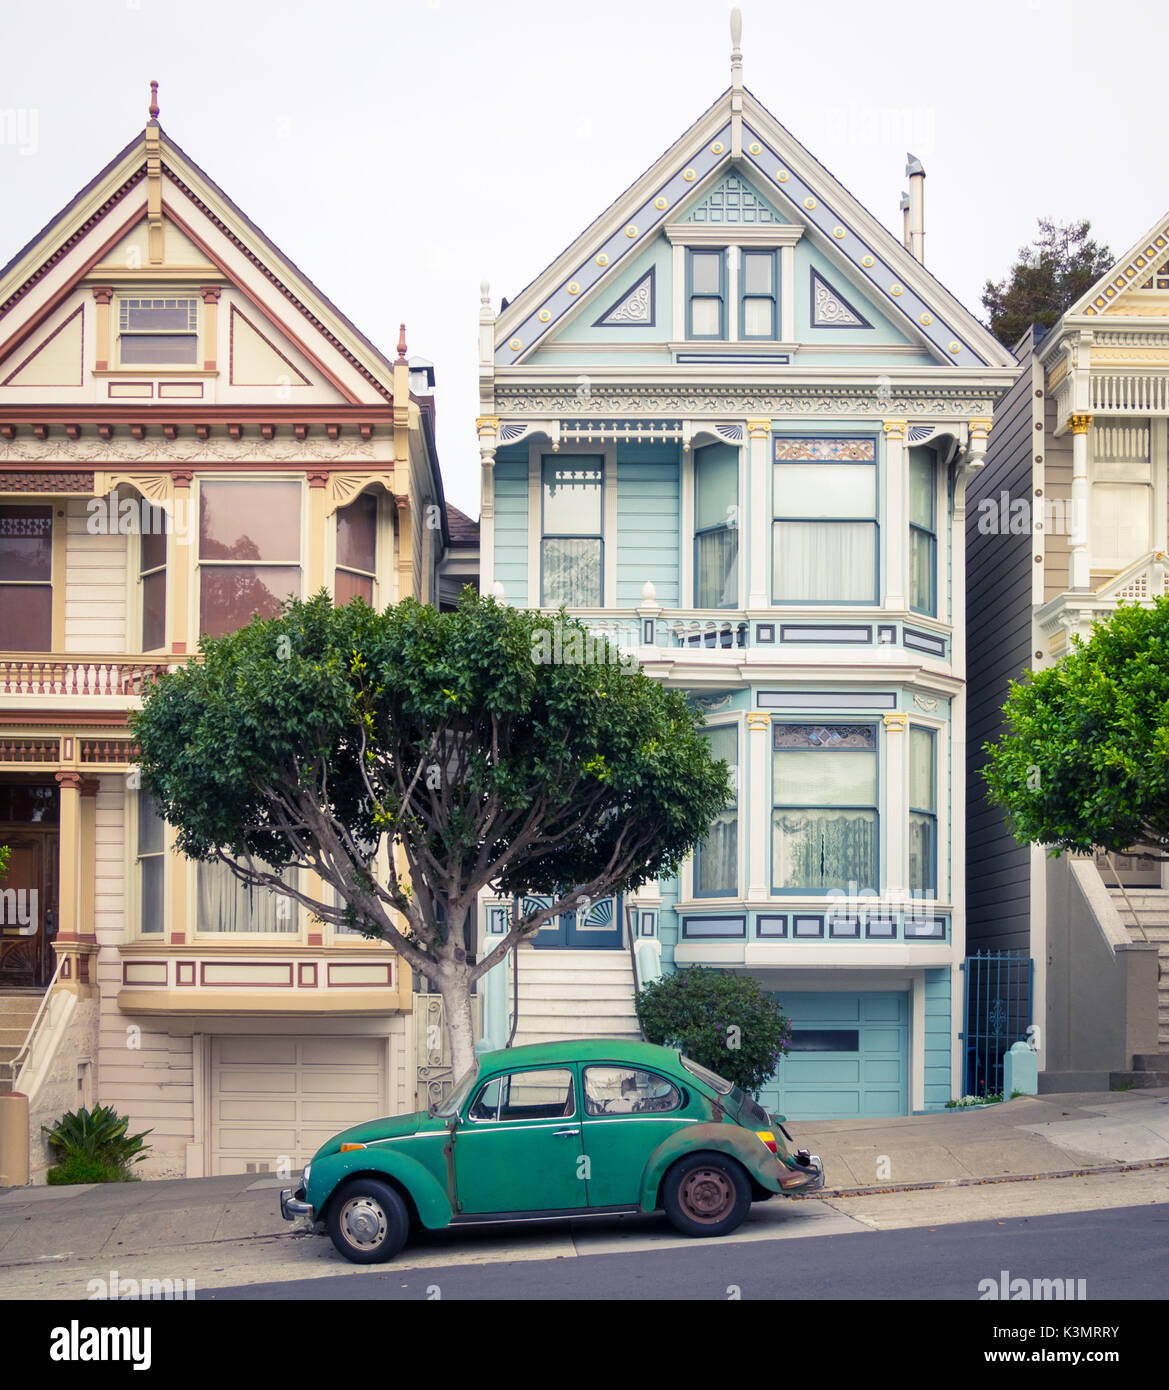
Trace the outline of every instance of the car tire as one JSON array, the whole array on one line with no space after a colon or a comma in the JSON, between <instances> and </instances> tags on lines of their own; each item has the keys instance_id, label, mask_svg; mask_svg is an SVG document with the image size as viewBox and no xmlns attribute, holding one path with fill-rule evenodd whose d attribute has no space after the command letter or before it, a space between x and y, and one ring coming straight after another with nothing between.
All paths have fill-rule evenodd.
<instances>
[{"instance_id":1,"label":"car tire","mask_svg":"<svg viewBox=\"0 0 1169 1390\"><path fill-rule=\"evenodd\" d=\"M682 1234L699 1238L723 1236L732 1232L740 1225L751 1205L752 1197L750 1180L741 1165L732 1158L718 1153L708 1152L689 1155L673 1165L663 1182L663 1205L670 1223Z\"/></svg>"},{"instance_id":2,"label":"car tire","mask_svg":"<svg viewBox=\"0 0 1169 1390\"><path fill-rule=\"evenodd\" d=\"M363 1264L386 1262L397 1254L405 1243L410 1231L410 1212L401 1195L390 1184L371 1178L357 1178L344 1185L330 1201L327 1219L327 1231L337 1251L350 1261Z\"/></svg>"}]
</instances>

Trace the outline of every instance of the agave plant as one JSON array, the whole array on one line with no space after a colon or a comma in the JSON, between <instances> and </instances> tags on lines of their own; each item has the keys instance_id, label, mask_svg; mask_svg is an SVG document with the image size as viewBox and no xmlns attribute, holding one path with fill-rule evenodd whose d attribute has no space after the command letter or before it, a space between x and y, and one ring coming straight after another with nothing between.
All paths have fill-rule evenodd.
<instances>
[{"instance_id":1,"label":"agave plant","mask_svg":"<svg viewBox=\"0 0 1169 1390\"><path fill-rule=\"evenodd\" d=\"M60 1160L76 1157L95 1161L115 1168L124 1169L131 1163L144 1160L150 1147L142 1142L151 1129L135 1135L127 1135L129 1118L118 1115L112 1107L99 1106L90 1111L83 1107L77 1111L64 1114L54 1127L42 1126L50 1146Z\"/></svg>"}]
</instances>

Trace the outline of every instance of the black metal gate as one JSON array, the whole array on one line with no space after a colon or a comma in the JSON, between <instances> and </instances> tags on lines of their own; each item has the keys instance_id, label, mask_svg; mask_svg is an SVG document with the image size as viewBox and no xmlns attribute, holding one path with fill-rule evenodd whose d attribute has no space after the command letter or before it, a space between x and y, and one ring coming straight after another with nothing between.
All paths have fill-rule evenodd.
<instances>
[{"instance_id":1,"label":"black metal gate","mask_svg":"<svg viewBox=\"0 0 1169 1390\"><path fill-rule=\"evenodd\" d=\"M964 1051L964 1094L982 1096L1003 1093L1003 1056L1016 1041L1028 1041L1028 1030L1032 1022L1033 961L1026 953L1019 951L986 951L966 958L962 967L965 977L964 1020L962 1036Z\"/></svg>"}]
</instances>

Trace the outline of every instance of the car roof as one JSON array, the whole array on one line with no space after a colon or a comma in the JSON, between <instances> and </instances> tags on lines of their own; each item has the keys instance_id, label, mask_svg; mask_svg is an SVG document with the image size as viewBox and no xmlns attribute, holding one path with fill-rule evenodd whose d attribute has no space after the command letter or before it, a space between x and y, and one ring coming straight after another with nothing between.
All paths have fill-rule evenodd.
<instances>
[{"instance_id":1,"label":"car roof","mask_svg":"<svg viewBox=\"0 0 1169 1390\"><path fill-rule=\"evenodd\" d=\"M602 1037L523 1045L484 1053L479 1058L480 1070L491 1070L518 1065L542 1065L559 1062L613 1061L635 1063L658 1068L669 1066L678 1067L678 1052L673 1049L634 1040Z\"/></svg>"}]
</instances>

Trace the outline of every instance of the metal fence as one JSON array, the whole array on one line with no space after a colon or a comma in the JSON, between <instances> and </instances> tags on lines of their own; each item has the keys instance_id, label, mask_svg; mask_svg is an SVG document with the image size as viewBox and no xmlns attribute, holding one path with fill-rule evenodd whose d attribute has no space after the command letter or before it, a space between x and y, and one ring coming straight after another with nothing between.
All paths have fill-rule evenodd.
<instances>
[{"instance_id":1,"label":"metal fence","mask_svg":"<svg viewBox=\"0 0 1169 1390\"><path fill-rule=\"evenodd\" d=\"M1026 953L1019 951L986 951L966 958L962 967L965 979L965 990L962 1041L964 1048L964 1094L981 1096L1001 1094L1003 1089L1003 1056L1015 1042L1028 1040L1027 1033L1032 1021L1033 961Z\"/></svg>"}]
</instances>

